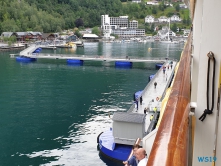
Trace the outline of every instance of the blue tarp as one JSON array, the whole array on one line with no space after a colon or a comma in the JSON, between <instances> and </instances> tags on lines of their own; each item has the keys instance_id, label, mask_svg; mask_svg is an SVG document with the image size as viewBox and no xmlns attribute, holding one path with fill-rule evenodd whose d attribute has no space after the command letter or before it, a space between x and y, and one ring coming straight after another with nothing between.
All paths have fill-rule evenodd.
<instances>
[{"instance_id":1,"label":"blue tarp","mask_svg":"<svg viewBox=\"0 0 221 166\"><path fill-rule=\"evenodd\" d=\"M102 145L103 146L107 149L111 150L112 151L114 150L115 146L114 138L113 135L112 130L109 130L107 131L102 134L101 135L99 139L99 141Z\"/></svg>"},{"instance_id":2,"label":"blue tarp","mask_svg":"<svg viewBox=\"0 0 221 166\"><path fill-rule=\"evenodd\" d=\"M164 64L156 64L156 69L160 69L163 65Z\"/></svg>"},{"instance_id":3,"label":"blue tarp","mask_svg":"<svg viewBox=\"0 0 221 166\"><path fill-rule=\"evenodd\" d=\"M154 76L156 75L150 75L149 78L149 82Z\"/></svg>"},{"instance_id":4,"label":"blue tarp","mask_svg":"<svg viewBox=\"0 0 221 166\"><path fill-rule=\"evenodd\" d=\"M134 95L134 100L135 102L137 98L138 99L141 95L143 91L144 90L139 90L141 91L137 91Z\"/></svg>"},{"instance_id":5,"label":"blue tarp","mask_svg":"<svg viewBox=\"0 0 221 166\"><path fill-rule=\"evenodd\" d=\"M127 159L130 154L132 150L132 145L117 144L117 143L115 144L113 135L112 130L110 130L102 133L99 138L99 147L102 153L103 153L109 157L118 160L122 161L120 162L127 160Z\"/></svg>"}]
</instances>

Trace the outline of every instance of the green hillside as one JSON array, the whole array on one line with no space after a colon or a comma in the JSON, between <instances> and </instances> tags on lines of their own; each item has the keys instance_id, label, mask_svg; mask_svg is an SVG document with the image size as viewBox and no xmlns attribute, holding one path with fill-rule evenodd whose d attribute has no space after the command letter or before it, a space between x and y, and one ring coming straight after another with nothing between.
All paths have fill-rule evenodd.
<instances>
[{"instance_id":1,"label":"green hillside","mask_svg":"<svg viewBox=\"0 0 221 166\"><path fill-rule=\"evenodd\" d=\"M181 17L187 19L188 15L188 10L181 10L177 12L174 7L167 7L163 6L164 9L157 7L151 7L147 6L144 2L140 4L132 3L129 1L122 0L122 2L119 0L54 0L0 0L0 33L6 31L10 31L14 32L19 31L29 31L52 32L59 32L64 29L72 29L75 27L91 27L100 26L101 19L100 15L107 14L112 17L117 17L121 15L128 15L131 20L133 19L138 20L140 25L142 26L144 22L144 17L151 14L158 18L161 15L166 15L176 13L179 13ZM186 25L189 26L190 22Z\"/></svg>"}]
</instances>

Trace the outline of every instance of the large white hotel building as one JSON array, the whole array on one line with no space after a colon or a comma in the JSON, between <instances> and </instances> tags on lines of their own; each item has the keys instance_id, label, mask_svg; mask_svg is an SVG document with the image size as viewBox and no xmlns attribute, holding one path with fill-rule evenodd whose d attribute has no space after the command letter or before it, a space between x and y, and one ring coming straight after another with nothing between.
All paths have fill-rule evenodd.
<instances>
[{"instance_id":1,"label":"large white hotel building","mask_svg":"<svg viewBox=\"0 0 221 166\"><path fill-rule=\"evenodd\" d=\"M136 37L145 36L145 29L138 29L138 21L135 20L131 21L128 20L128 16L110 17L107 15L102 15L101 18L101 28L103 32L105 38L109 38L111 33L119 36L120 37Z\"/></svg>"}]
</instances>

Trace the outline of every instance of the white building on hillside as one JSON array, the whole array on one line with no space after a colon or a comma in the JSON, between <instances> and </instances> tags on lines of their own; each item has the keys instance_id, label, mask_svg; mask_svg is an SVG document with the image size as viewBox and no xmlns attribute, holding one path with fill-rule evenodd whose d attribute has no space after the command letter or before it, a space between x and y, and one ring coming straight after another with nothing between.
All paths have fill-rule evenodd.
<instances>
[{"instance_id":1,"label":"white building on hillside","mask_svg":"<svg viewBox=\"0 0 221 166\"><path fill-rule=\"evenodd\" d=\"M139 3L141 3L141 0L132 0L132 2Z\"/></svg>"},{"instance_id":2,"label":"white building on hillside","mask_svg":"<svg viewBox=\"0 0 221 166\"><path fill-rule=\"evenodd\" d=\"M145 23L153 23L155 20L155 18L151 15L147 15L145 18Z\"/></svg>"},{"instance_id":3,"label":"white building on hillside","mask_svg":"<svg viewBox=\"0 0 221 166\"><path fill-rule=\"evenodd\" d=\"M158 18L158 20L160 23L164 22L168 22L169 20L166 16L162 16Z\"/></svg>"},{"instance_id":4,"label":"white building on hillside","mask_svg":"<svg viewBox=\"0 0 221 166\"><path fill-rule=\"evenodd\" d=\"M186 4L179 4L180 9L181 8L185 8L186 9L187 8Z\"/></svg>"},{"instance_id":5,"label":"white building on hillside","mask_svg":"<svg viewBox=\"0 0 221 166\"><path fill-rule=\"evenodd\" d=\"M181 19L178 15L174 15L170 17L170 20L173 22L180 22L181 20Z\"/></svg>"},{"instance_id":6,"label":"white building on hillside","mask_svg":"<svg viewBox=\"0 0 221 166\"><path fill-rule=\"evenodd\" d=\"M159 5L158 1L149 1L148 0L147 5Z\"/></svg>"}]
</instances>

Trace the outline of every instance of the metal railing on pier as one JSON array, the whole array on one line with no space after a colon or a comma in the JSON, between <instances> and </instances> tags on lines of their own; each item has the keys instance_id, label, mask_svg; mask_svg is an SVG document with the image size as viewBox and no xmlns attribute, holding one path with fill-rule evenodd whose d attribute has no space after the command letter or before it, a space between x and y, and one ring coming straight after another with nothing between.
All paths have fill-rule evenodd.
<instances>
[{"instance_id":1,"label":"metal railing on pier","mask_svg":"<svg viewBox=\"0 0 221 166\"><path fill-rule=\"evenodd\" d=\"M108 62L114 61L131 62L148 62L163 63L167 61L165 58L143 58L145 59L137 58L130 58L116 57L118 56L112 57L108 57L96 55L90 55L86 56L84 55L66 54L58 54L40 53L32 53L34 54L30 54L24 55L31 58L36 58L53 59L76 59L86 61L110 61Z\"/></svg>"}]
</instances>

